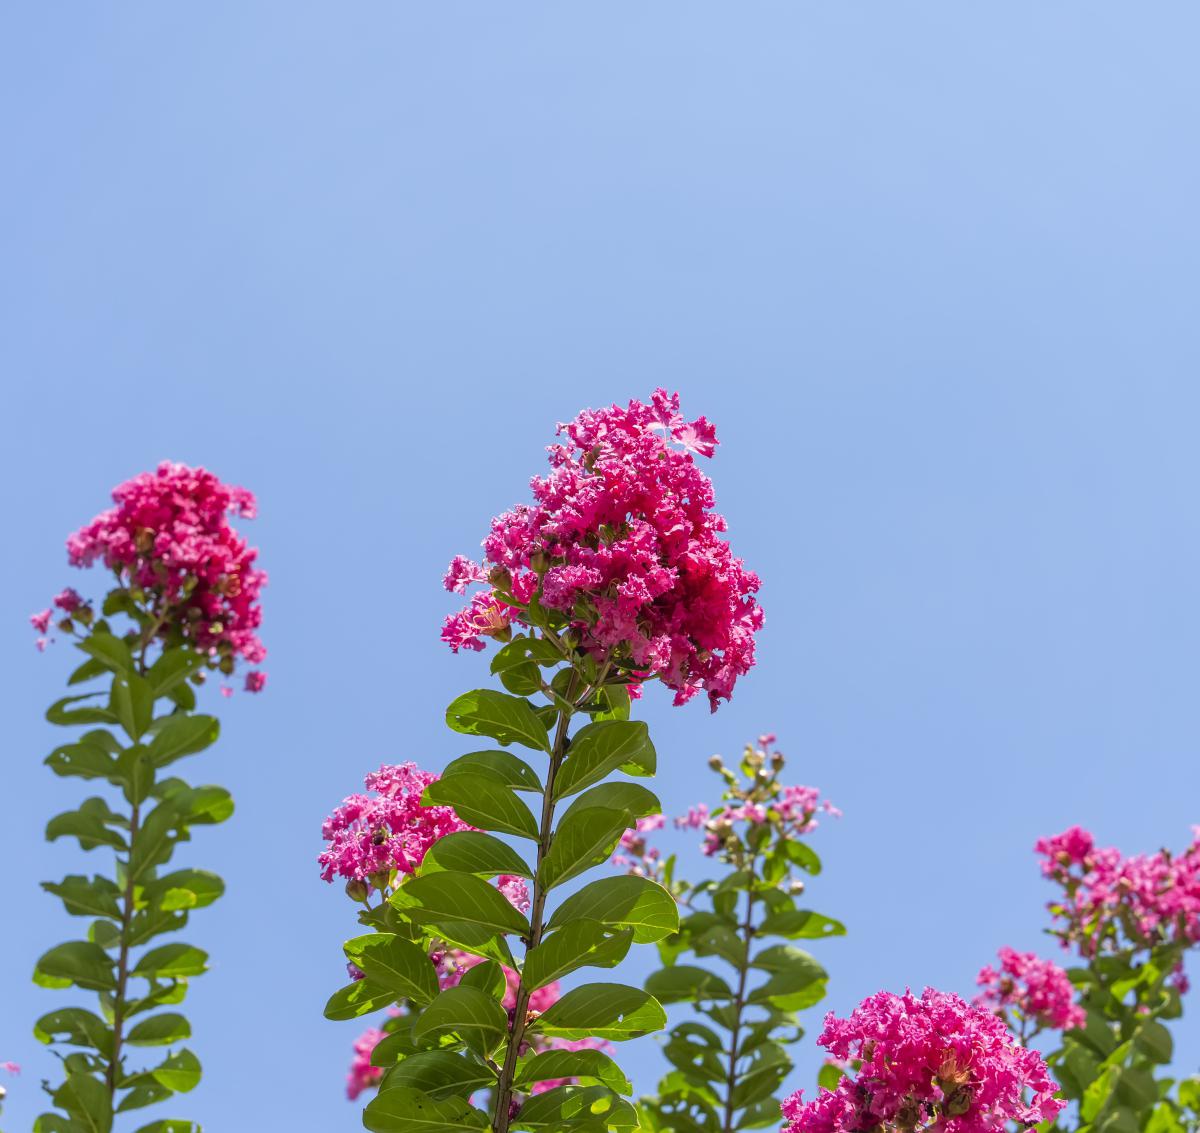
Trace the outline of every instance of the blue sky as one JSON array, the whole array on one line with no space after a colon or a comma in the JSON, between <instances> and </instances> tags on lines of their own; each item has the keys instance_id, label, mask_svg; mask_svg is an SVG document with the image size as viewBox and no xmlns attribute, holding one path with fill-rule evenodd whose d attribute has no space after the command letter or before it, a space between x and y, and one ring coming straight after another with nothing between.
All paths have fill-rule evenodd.
<instances>
[{"instance_id":1,"label":"blue sky","mask_svg":"<svg viewBox=\"0 0 1200 1133\"><path fill-rule=\"evenodd\" d=\"M25 1063L4 1116L28 1129L51 1058L29 1037L36 1015L70 1000L28 983L34 958L74 927L36 883L82 867L79 851L42 843L44 821L83 795L40 765L56 738L41 718L72 662L65 647L36 655L25 618L69 581L62 539L104 505L110 486L165 457L203 464L259 493L262 517L249 527L265 565L269 692L220 703L224 738L189 771L235 791L237 816L187 847L188 859L224 873L230 892L188 931L215 959L190 1006L206 1080L171 1110L221 1132L273 1123L284 1091L290 1130L357 1127L341 1086L354 1026L321 1019L353 921L344 897L316 877L321 817L383 760L440 765L461 750L441 724L441 705L484 678L484 661L446 654L437 641L445 561L476 546L492 513L523 497L555 423L583 407L677 386L686 412L716 421L722 445L709 468L737 550L764 578L760 664L719 713L646 702L663 769L656 786L673 811L694 801L706 756L775 730L798 780L821 786L846 812L814 837L828 869L809 889L815 906L848 922L848 937L821 945L838 1010L877 988L932 985L964 992L999 945L1048 948L1033 839L1077 821L1129 851L1184 845L1198 811L1200 540L1196 517L1198 177L1195 6L715 3L665 1L651 6L287 4L11 6L1 15L0 344L0 468L8 530L0 659L7 719L0 1056ZM648 1039L628 1052L646 1089L662 1065ZM1182 1065L1200 1058L1195 1017L1176 1027ZM806 1041L794 1085L810 1083L816 1050Z\"/></svg>"}]
</instances>

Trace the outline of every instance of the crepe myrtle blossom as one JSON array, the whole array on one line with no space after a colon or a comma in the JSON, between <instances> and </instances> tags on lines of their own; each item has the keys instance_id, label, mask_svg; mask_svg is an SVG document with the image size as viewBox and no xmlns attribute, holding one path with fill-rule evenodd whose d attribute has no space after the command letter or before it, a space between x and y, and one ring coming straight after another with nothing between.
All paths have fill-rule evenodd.
<instances>
[{"instance_id":1,"label":"crepe myrtle blossom","mask_svg":"<svg viewBox=\"0 0 1200 1133\"><path fill-rule=\"evenodd\" d=\"M714 709L755 662L755 634L764 621L755 597L760 582L721 538L727 523L715 510L712 485L693 457L711 457L717 443L714 428L703 416L688 423L680 413L679 396L658 388L649 401L586 411L557 429L563 440L549 447L550 473L531 481L533 504L519 504L493 520L481 563L457 555L443 579L448 590L463 594L472 584L486 587L464 610L446 619L441 636L453 650L482 648L486 637L506 639L513 625L531 626L530 604L533 600L567 618L577 647L593 656L620 661L646 679L656 677L674 691L677 705L704 691Z\"/></svg>"},{"instance_id":2,"label":"crepe myrtle blossom","mask_svg":"<svg viewBox=\"0 0 1200 1133\"><path fill-rule=\"evenodd\" d=\"M821 812L840 818L841 811L819 795L820 791L813 787L785 785L778 780L786 765L786 757L773 747L776 737L767 733L746 746L739 767L742 778L717 755L710 757L709 766L725 780L724 804L710 814L698 807L692 808L681 826L702 826L706 836L701 848L705 855L730 854L732 860L744 851L752 828L770 826L779 839L796 839L812 832L818 825L816 815Z\"/></svg>"},{"instance_id":3,"label":"crepe myrtle blossom","mask_svg":"<svg viewBox=\"0 0 1200 1133\"><path fill-rule=\"evenodd\" d=\"M371 1056L374 1049L386 1036L385 1031L372 1027L365 1031L354 1043L352 1062L347 1076L346 1093L349 1100L356 1100L364 1091L377 1087L382 1078L383 1069L371 1065Z\"/></svg>"},{"instance_id":4,"label":"crepe myrtle blossom","mask_svg":"<svg viewBox=\"0 0 1200 1133\"><path fill-rule=\"evenodd\" d=\"M253 665L261 662L267 653L257 633L262 617L259 595L268 578L255 564L257 555L229 522L229 515L251 520L257 512L255 498L247 489L225 484L207 470L164 461L152 472L144 472L117 486L112 493L114 504L67 539L68 562L83 569L99 562L114 572L121 589L150 616L150 637L172 644L187 641L210 656L213 666L230 673L237 658ZM59 627L73 633L76 624L90 625L93 611L74 589L66 588L53 601L64 617ZM48 610L34 617L35 628L44 635Z\"/></svg>"},{"instance_id":5,"label":"crepe myrtle blossom","mask_svg":"<svg viewBox=\"0 0 1200 1133\"><path fill-rule=\"evenodd\" d=\"M832 1090L822 1089L810 1103L803 1100L803 1090L784 1101L785 1133L863 1133L881 1128L902 1131L935 1128L946 1133L993 1133L1010 1121L1025 1127L1052 1120L1066 1104L1054 1096L1058 1088L1040 1054L1019 1045L1003 1022L990 1011L968 1004L955 995L927 988L921 997L878 992L864 1000L846 1020L829 1013L818 1043L843 1064L852 1060L860 1065Z\"/></svg>"},{"instance_id":6,"label":"crepe myrtle blossom","mask_svg":"<svg viewBox=\"0 0 1200 1133\"><path fill-rule=\"evenodd\" d=\"M1159 944L1175 944L1187 947L1200 942L1200 827L1193 827L1191 844L1178 855L1168 850L1126 857L1115 847L1098 847L1091 833L1077 826L1058 835L1038 840L1034 849L1042 858L1042 873L1062 888L1062 895L1048 904L1064 946L1074 945L1085 959L1107 950L1123 947L1147 949Z\"/></svg>"},{"instance_id":7,"label":"crepe myrtle blossom","mask_svg":"<svg viewBox=\"0 0 1200 1133\"><path fill-rule=\"evenodd\" d=\"M1087 1013L1075 1003L1075 990L1066 972L1057 965L1030 952L1018 952L1007 946L998 951L998 968L988 964L978 973L977 984L983 989L973 1001L975 1005L991 1010L1003 1018L1010 1011L1016 1016L1020 1031L1025 1039L1031 1036L1024 1034L1027 1023L1032 1023L1037 1030L1047 1029L1062 1030L1085 1026Z\"/></svg>"},{"instance_id":8,"label":"crepe myrtle blossom","mask_svg":"<svg viewBox=\"0 0 1200 1133\"><path fill-rule=\"evenodd\" d=\"M449 833L473 829L448 806L421 806L421 797L425 788L439 776L421 769L412 761L397 765L384 765L366 776L364 784L369 793L349 795L323 823L322 835L328 845L318 858L322 878L331 883L336 875L352 883L375 882L378 889L385 887L392 872L411 874L432 844Z\"/></svg>"}]
</instances>

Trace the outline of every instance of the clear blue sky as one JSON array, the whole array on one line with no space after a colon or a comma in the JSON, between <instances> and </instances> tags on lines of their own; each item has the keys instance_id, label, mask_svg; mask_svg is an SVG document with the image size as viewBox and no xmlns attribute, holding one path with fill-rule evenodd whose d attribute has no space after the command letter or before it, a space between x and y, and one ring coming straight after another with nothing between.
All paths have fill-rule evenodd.
<instances>
[{"instance_id":1,"label":"clear blue sky","mask_svg":"<svg viewBox=\"0 0 1200 1133\"><path fill-rule=\"evenodd\" d=\"M203 464L259 493L262 518L250 527L267 569L268 693L221 703L224 737L190 772L234 790L236 819L186 847L190 860L222 871L230 893L188 932L215 957L191 1000L205 1084L171 1109L219 1133L277 1126L282 1090L296 1131L356 1128L341 1086L354 1026L321 1019L353 921L343 897L317 880L320 819L381 760L441 764L460 749L441 724L441 705L483 678L484 662L442 652L440 572L453 553L474 550L493 512L522 497L554 424L582 406L678 386L687 412L714 419L723 443L710 467L738 551L762 573L767 620L758 667L719 714L648 704L670 808L693 801L706 757L774 729L800 780L821 786L846 812L816 836L828 870L811 888L814 905L847 921L851 935L821 948L839 1010L873 989L930 983L964 993L999 944L1040 947L1044 900L1031 842L1076 821L1130 850L1182 845L1197 820L1200 650L1198 215L1196 5L1061 3L510 5L288 3L9 5L0 18L0 375L0 476L5 502L0 663L6 730L0 1057L24 1062L5 1117L27 1130L50 1059L28 1033L35 1016L69 1000L28 983L34 958L74 926L36 883L84 865L77 849L42 844L44 820L83 795L40 764L56 737L40 717L73 660L62 646L39 658L25 617L68 581L63 537L104 505L109 486L165 457ZM639 1087L650 1087L660 1064L649 1039L637 1049ZM1178 1031L1185 1065L1200 1057L1195 1014Z\"/></svg>"}]
</instances>

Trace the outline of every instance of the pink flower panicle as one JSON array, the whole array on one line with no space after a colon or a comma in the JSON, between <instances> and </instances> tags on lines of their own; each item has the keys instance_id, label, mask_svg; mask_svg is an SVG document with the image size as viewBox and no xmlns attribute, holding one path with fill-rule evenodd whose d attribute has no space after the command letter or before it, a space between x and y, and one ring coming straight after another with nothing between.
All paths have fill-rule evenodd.
<instances>
[{"instance_id":1,"label":"pink flower panicle","mask_svg":"<svg viewBox=\"0 0 1200 1133\"><path fill-rule=\"evenodd\" d=\"M977 983L983 989L973 1003L1001 1015L1010 1010L1016 1011L1021 1019L1035 1022L1039 1028L1062 1030L1085 1026L1087 1013L1075 1003L1075 990L1066 972L1057 965L1030 952L1018 952L1007 946L998 950L999 968L987 965L979 972Z\"/></svg>"},{"instance_id":2,"label":"pink flower panicle","mask_svg":"<svg viewBox=\"0 0 1200 1133\"><path fill-rule=\"evenodd\" d=\"M1040 1054L1017 1044L1003 1022L991 1012L968 1004L955 995L928 989L919 997L879 992L863 1001L846 1020L828 1014L818 1043L840 1062L859 1061L860 1067L832 1090L822 1089L814 1100L805 1104L801 1091L784 1101L785 1133L865 1133L884 1125L905 1130L936 1129L943 1133L994 1133L1010 1121L1026 1127L1053 1119L1066 1104L1053 1096L1058 1091Z\"/></svg>"},{"instance_id":3,"label":"pink flower panicle","mask_svg":"<svg viewBox=\"0 0 1200 1133\"><path fill-rule=\"evenodd\" d=\"M1200 942L1200 827L1193 829L1192 842L1183 853L1173 854L1168 850L1125 857L1114 847L1097 847L1091 834L1076 826L1059 835L1037 841L1035 851L1043 856L1042 873L1062 887L1063 895L1049 905L1065 945L1074 944L1086 959L1105 949L1131 945L1138 950L1169 942L1186 947Z\"/></svg>"},{"instance_id":4,"label":"pink flower panicle","mask_svg":"<svg viewBox=\"0 0 1200 1133\"><path fill-rule=\"evenodd\" d=\"M347 1077L346 1093L349 1100L354 1101L365 1091L378 1086L383 1074L382 1068L371 1065L371 1056L374 1049L386 1036L385 1032L376 1028L369 1028L354 1042L352 1062Z\"/></svg>"},{"instance_id":5,"label":"pink flower panicle","mask_svg":"<svg viewBox=\"0 0 1200 1133\"><path fill-rule=\"evenodd\" d=\"M441 636L454 649L481 649L487 636L504 638L513 622L527 624L524 609L532 597L565 615L579 636L580 648L593 655L613 655L673 688L677 705L704 689L713 708L732 694L734 683L754 665L754 635L763 623L762 612L754 597L760 582L720 537L727 523L715 510L711 481L698 469L693 454L710 457L717 443L713 426L702 417L686 423L679 412L679 397L658 389L648 405L634 399L627 406L585 411L558 430L564 440L549 447L550 474L532 479L533 505L521 504L495 518L484 544L484 565L458 555L444 578L447 589L459 593L481 582L491 587L461 612L447 619Z\"/></svg>"},{"instance_id":6,"label":"pink flower panicle","mask_svg":"<svg viewBox=\"0 0 1200 1133\"><path fill-rule=\"evenodd\" d=\"M452 808L443 806L422 807L420 800L425 787L439 776L419 769L412 761L398 765L385 765L365 777L365 787L375 795L357 794L348 797L324 822L321 834L329 846L318 856L322 879L331 882L335 876L361 882L394 871L409 875L420 863L431 844L451 832L474 829L460 820Z\"/></svg>"},{"instance_id":7,"label":"pink flower panicle","mask_svg":"<svg viewBox=\"0 0 1200 1133\"><path fill-rule=\"evenodd\" d=\"M257 512L254 497L248 490L225 484L207 470L164 461L154 472L141 473L113 490L114 507L102 513L66 540L70 565L86 568L98 561L115 572L122 586L144 592L144 606L161 622L157 636L166 641L188 641L217 661L226 657L258 665L267 653L256 632L261 623L260 591L267 581L266 573L254 566L257 554L229 523L228 514L252 520ZM57 596L53 603L69 617L87 604L69 587ZM44 634L40 624L50 611L35 616L35 628Z\"/></svg>"}]
</instances>

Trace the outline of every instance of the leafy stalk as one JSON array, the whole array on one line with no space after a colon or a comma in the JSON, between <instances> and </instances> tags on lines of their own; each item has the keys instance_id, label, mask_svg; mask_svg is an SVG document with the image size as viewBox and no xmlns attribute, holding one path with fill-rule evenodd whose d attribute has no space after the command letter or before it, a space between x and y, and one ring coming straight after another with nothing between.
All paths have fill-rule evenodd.
<instances>
[{"instance_id":1,"label":"leafy stalk","mask_svg":"<svg viewBox=\"0 0 1200 1133\"><path fill-rule=\"evenodd\" d=\"M424 1127L507 1133L521 1129L590 1133L636 1128L630 1082L608 1055L600 1049L571 1049L580 1038L620 1041L658 1030L667 1021L659 1003L643 990L616 983L591 983L567 992L539 1013L531 1008L538 990L585 966L612 968L624 958L632 943L658 941L678 928L677 905L662 886L643 878L604 876L555 903L557 888L607 862L625 829L662 807L645 787L613 778L616 771L640 777L654 773L656 759L645 725L631 720L624 671L581 653L550 624L514 638L496 654L491 667L507 691L478 689L457 698L447 710L447 724L461 735L491 737L500 747L459 756L425 789L424 804L450 807L475 829L448 834L432 844L413 873L374 875L369 885L350 889L365 905L359 920L374 932L346 943L346 955L364 976L333 995L325 1014L347 1020L395 1003L400 1007L371 1056L383 1073L378 1094L363 1113L367 1129L385 1131ZM454 986L441 990L431 961L450 950L483 958ZM528 918L499 894L491 879L516 874L532 882ZM508 749L515 744L545 757L542 774ZM513 1010L504 1011L505 967L513 973ZM533 861L527 864L517 848L533 842ZM471 1103L485 1092L490 1096L486 1111ZM566 1082L536 1093L536 1083ZM524 946L520 960L511 951L514 941ZM376 889L385 900L371 905Z\"/></svg>"},{"instance_id":2,"label":"leafy stalk","mask_svg":"<svg viewBox=\"0 0 1200 1133\"><path fill-rule=\"evenodd\" d=\"M530 934L527 941L527 948L536 948L542 940L547 892L540 880L553 837L555 779L566 752L569 725L575 710L573 700L579 675L573 670L564 701L558 706L554 736L543 796L530 917ZM504 1062L497 1081L492 1123L495 1133L508 1133L513 1082L518 1054L525 1032L531 990L524 975L520 973Z\"/></svg>"},{"instance_id":3,"label":"leafy stalk","mask_svg":"<svg viewBox=\"0 0 1200 1133\"><path fill-rule=\"evenodd\" d=\"M68 727L98 725L52 751L46 762L57 774L102 782L118 789L125 806L114 810L103 796L93 797L48 823L47 838L74 837L85 852L108 846L114 853L114 874L74 875L42 887L61 898L68 914L93 918L85 937L51 948L37 963L33 980L48 989L73 987L98 993L99 1014L77 1006L53 1011L38 1019L34 1034L43 1042L79 1048L61 1055L65 1079L56 1087L46 1086L58 1112L43 1114L34 1128L48 1132L110 1131L116 1117L194 1088L200 1077L200 1063L182 1043L191 1033L186 1017L175 1011L151 1014L156 1008L182 1003L190 978L206 970L206 953L180 941L147 947L158 936L184 928L191 910L210 904L224 891L217 875L193 869L162 873L178 842L189 840L192 826L223 822L234 809L228 792L219 787L195 787L161 772L179 759L207 748L219 735L216 719L196 713L192 682L198 682L210 658L184 643L166 645L152 661L148 653L162 620L121 587L106 600L104 614L126 613L136 627L121 636L84 606L62 625L88 659L71 676L71 685L100 680L102 687L58 700L46 713L51 724ZM165 1059L150 1067L129 1067L129 1050L155 1046L168 1048ZM168 1121L142 1126L143 1131L199 1129L189 1121Z\"/></svg>"},{"instance_id":4,"label":"leafy stalk","mask_svg":"<svg viewBox=\"0 0 1200 1133\"><path fill-rule=\"evenodd\" d=\"M730 869L723 878L690 884L677 878L675 863L668 863L667 874L684 910L678 933L658 944L663 965L645 985L663 1003L689 1003L695 1014L672 1029L663 1052L675 1068L662 1079L656 1094L640 1101L645 1127L663 1133L723 1133L778 1124L780 1109L774 1093L793 1066L786 1048L803 1034L796 1014L824 998L827 974L811 955L785 942L756 949L759 941L772 937L787 941L824 938L845 932L832 918L796 906L804 887L794 872L820 873L820 859L799 836L811 828L817 792L804 794L812 809L797 810L778 781L784 758L775 752L767 769L768 752L749 746L741 763L745 784L715 756L711 764L725 779L724 803L707 823L707 852L718 856ZM733 971L732 985L712 964L714 958ZM695 963L679 962L689 952Z\"/></svg>"}]
</instances>

